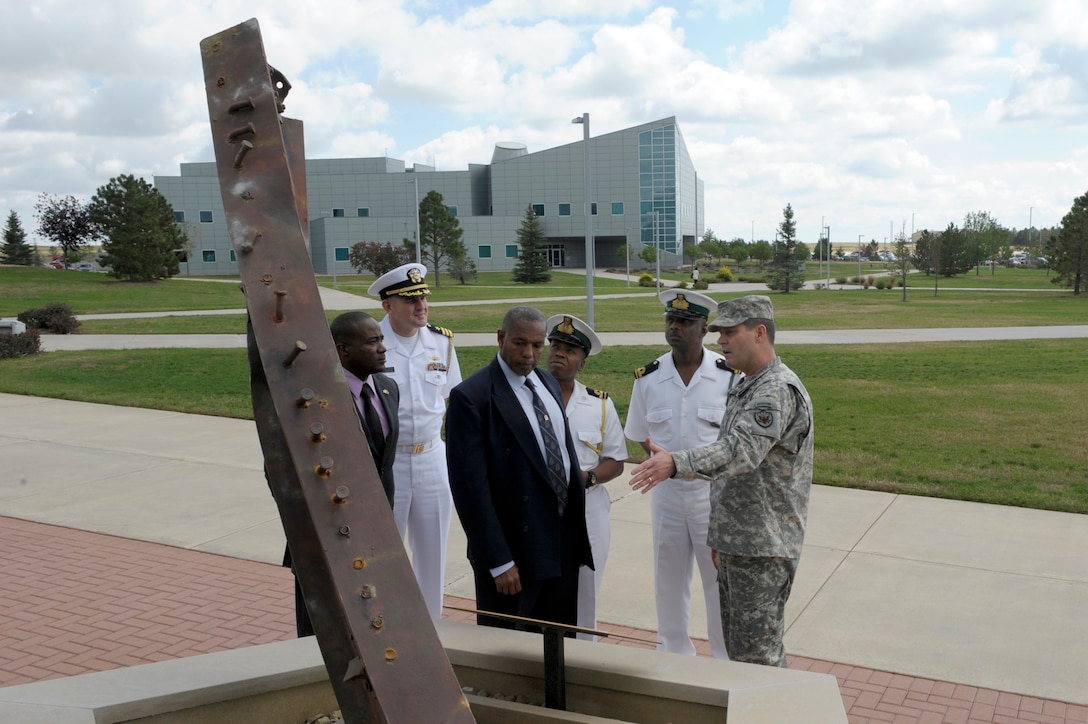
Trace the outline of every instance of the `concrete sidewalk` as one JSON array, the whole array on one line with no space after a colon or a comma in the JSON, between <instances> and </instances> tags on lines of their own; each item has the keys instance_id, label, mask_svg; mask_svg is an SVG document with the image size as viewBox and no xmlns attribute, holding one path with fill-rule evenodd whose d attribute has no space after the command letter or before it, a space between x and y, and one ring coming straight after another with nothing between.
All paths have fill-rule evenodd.
<instances>
[{"instance_id":1,"label":"concrete sidewalk","mask_svg":"<svg viewBox=\"0 0 1088 724\"><path fill-rule=\"evenodd\" d=\"M1088 704L1088 527L1087 516L815 486L808 535L796 585L788 609L787 652L794 655L1075 704ZM276 564L283 551L283 532L261 471L261 454L253 423L248 421L0 394L0 515ZM631 493L622 479L611 484L613 540L602 593L600 620L616 625L655 630L648 497ZM447 574L447 594L472 599L472 580L464 555L464 536L454 523ZM697 591L693 598L693 634L705 638L706 622Z\"/></svg>"}]
</instances>

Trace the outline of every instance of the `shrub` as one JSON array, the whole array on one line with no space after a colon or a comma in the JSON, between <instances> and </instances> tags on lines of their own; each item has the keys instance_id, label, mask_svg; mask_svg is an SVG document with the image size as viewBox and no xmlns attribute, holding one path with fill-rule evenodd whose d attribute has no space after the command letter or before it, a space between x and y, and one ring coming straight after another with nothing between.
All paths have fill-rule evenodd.
<instances>
[{"instance_id":1,"label":"shrub","mask_svg":"<svg viewBox=\"0 0 1088 724\"><path fill-rule=\"evenodd\" d=\"M875 280L875 287L882 290L888 288L890 283L888 279L884 277L880 277Z\"/></svg>"},{"instance_id":2,"label":"shrub","mask_svg":"<svg viewBox=\"0 0 1088 724\"><path fill-rule=\"evenodd\" d=\"M716 279L723 282L732 282L734 277L732 271L728 265L723 265L717 270Z\"/></svg>"},{"instance_id":3,"label":"shrub","mask_svg":"<svg viewBox=\"0 0 1088 724\"><path fill-rule=\"evenodd\" d=\"M708 281L701 279L693 283L692 288L696 290L707 290L709 286Z\"/></svg>"},{"instance_id":4,"label":"shrub","mask_svg":"<svg viewBox=\"0 0 1088 724\"><path fill-rule=\"evenodd\" d=\"M640 274L638 281L638 285L641 287L655 287L656 283L655 278L648 272L644 272Z\"/></svg>"},{"instance_id":5,"label":"shrub","mask_svg":"<svg viewBox=\"0 0 1088 724\"><path fill-rule=\"evenodd\" d=\"M28 329L40 330L57 334L69 334L73 332L80 326L80 322L76 319L71 309L66 304L57 302L50 302L45 307L27 310L18 315L17 319L27 325Z\"/></svg>"},{"instance_id":6,"label":"shrub","mask_svg":"<svg viewBox=\"0 0 1088 724\"><path fill-rule=\"evenodd\" d=\"M838 277L835 279L835 283L840 285L844 285L848 283L848 281L847 277Z\"/></svg>"},{"instance_id":7,"label":"shrub","mask_svg":"<svg viewBox=\"0 0 1088 724\"><path fill-rule=\"evenodd\" d=\"M679 289L686 289L688 285L686 280L681 280L676 283L675 287Z\"/></svg>"},{"instance_id":8,"label":"shrub","mask_svg":"<svg viewBox=\"0 0 1088 724\"><path fill-rule=\"evenodd\" d=\"M40 333L35 329L29 329L25 332L12 335L0 335L0 359L8 359L29 356L40 353Z\"/></svg>"}]
</instances>

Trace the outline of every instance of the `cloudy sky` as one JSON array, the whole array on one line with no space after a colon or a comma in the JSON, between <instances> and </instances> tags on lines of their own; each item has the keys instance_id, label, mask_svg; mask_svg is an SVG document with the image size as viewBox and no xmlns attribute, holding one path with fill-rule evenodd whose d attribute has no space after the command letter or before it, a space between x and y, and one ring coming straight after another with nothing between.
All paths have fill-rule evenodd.
<instances>
[{"instance_id":1,"label":"cloudy sky","mask_svg":"<svg viewBox=\"0 0 1088 724\"><path fill-rule=\"evenodd\" d=\"M5 6L0 34L0 215L14 208L29 233L37 227L33 206L40 192L88 198L116 174L177 175L180 162L213 160L198 41L255 15L260 22L268 58L293 84L286 115L304 120L309 157L390 156L454 171L488 161L497 141L519 141L536 150L581 140L582 129L569 120L588 111L593 136L675 115L706 190L706 223L721 238L772 238L785 204L792 203L801 240L815 240L822 222L830 227L833 243L847 245L921 228L942 229L972 211L988 211L1008 228L1055 226L1088 184L1088 4L1082 0L693 0L660 4L643 0L394 0L133 1L25 0Z\"/></svg>"}]
</instances>

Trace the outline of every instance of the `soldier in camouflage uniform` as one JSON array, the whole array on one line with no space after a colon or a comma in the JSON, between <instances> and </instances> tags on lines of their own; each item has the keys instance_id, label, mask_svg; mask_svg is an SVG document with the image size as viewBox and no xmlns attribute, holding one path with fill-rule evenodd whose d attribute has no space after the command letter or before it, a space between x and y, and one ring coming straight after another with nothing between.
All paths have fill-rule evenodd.
<instances>
[{"instance_id":1,"label":"soldier in camouflage uniform","mask_svg":"<svg viewBox=\"0 0 1088 724\"><path fill-rule=\"evenodd\" d=\"M712 512L707 544L715 551L723 631L730 660L785 667L784 613L802 549L813 470L813 431L812 404L804 385L775 353L773 311L769 297L754 295L719 303L717 317L707 328L719 331L719 343L729 364L747 375L732 389L718 440L708 446L671 453L650 442L652 457L632 470L631 487L644 492L667 478L711 478Z\"/></svg>"}]
</instances>

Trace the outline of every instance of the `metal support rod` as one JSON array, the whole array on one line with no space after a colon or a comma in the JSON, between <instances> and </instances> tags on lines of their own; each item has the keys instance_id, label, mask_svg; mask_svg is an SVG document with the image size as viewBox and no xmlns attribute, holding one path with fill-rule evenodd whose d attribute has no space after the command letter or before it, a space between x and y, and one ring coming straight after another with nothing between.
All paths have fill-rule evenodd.
<instances>
[{"instance_id":1,"label":"metal support rod","mask_svg":"<svg viewBox=\"0 0 1088 724\"><path fill-rule=\"evenodd\" d=\"M594 325L593 277L595 268L595 252L592 232L591 215L591 167L590 144L590 115L588 112L579 117L572 119L572 123L583 125L584 206L585 234L587 322L591 329Z\"/></svg>"}]
</instances>

